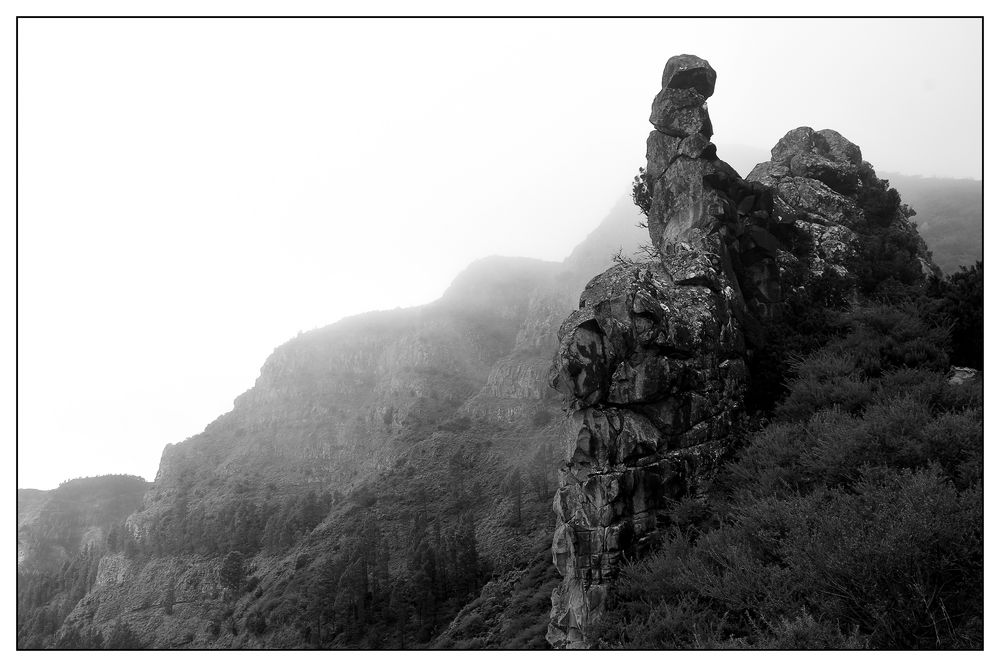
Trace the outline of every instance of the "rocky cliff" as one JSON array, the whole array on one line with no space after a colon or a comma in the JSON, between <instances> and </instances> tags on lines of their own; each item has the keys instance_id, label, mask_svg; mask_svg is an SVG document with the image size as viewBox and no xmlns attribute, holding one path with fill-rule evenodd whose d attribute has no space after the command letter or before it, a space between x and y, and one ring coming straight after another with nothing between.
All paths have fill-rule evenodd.
<instances>
[{"instance_id":1,"label":"rocky cliff","mask_svg":"<svg viewBox=\"0 0 1000 667\"><path fill-rule=\"evenodd\" d=\"M845 280L847 291L886 289L887 276L867 268L890 255L894 276L917 280L935 269L899 198L862 158L859 148L834 131L799 128L788 133L772 150L772 160L757 166L746 180L717 156L706 101L714 93L717 76L707 60L685 54L668 60L652 109L641 200L648 202L648 233L658 256L653 262L620 264L591 280L581 296L579 309L562 324L551 384L564 395L569 411L559 486L553 503L557 523L552 546L553 561L564 579L553 593L548 639L554 647L589 647L588 631L598 619L623 560L640 556L669 527L668 506L683 497L698 493L720 459L738 443L747 412L746 397L756 348L764 345L769 325L782 317L788 300L831 276Z\"/></svg>"},{"instance_id":2,"label":"rocky cliff","mask_svg":"<svg viewBox=\"0 0 1000 667\"><path fill-rule=\"evenodd\" d=\"M71 559L89 546L103 543L110 528L141 507L142 497L151 485L141 478L127 475L106 475L71 480L50 491L18 489L17 501L18 517L18 571L23 574L56 571Z\"/></svg>"},{"instance_id":3,"label":"rocky cliff","mask_svg":"<svg viewBox=\"0 0 1000 667\"><path fill-rule=\"evenodd\" d=\"M454 541L473 532L479 564L463 565L468 580L482 584L486 576L517 578L530 562L538 562L552 528L547 509L555 461L551 446L559 429L559 396L548 384L547 374L557 330L589 276L609 265L621 246L630 255L641 235L634 207L624 199L564 263L495 257L478 261L458 276L440 300L425 306L357 316L299 336L273 351L252 388L235 400L233 409L191 439L165 447L156 479L141 502L130 508L122 535L85 564L82 587L57 605L40 594L19 621L19 642L24 646L85 646L97 633L107 639L124 623L150 647L278 647L356 645L398 636L400 643L426 645L465 601L465 588L440 580L415 582L414 558L454 558ZM331 577L329 568L346 568L345 576L376 552L382 568L368 580L367 640L326 623L312 628L316 605L325 605L333 616L354 602L319 590L315 582ZM434 612L413 611L401 630L389 622L402 603L380 597L396 589L414 597L413 586L429 586ZM236 592L227 588L220 574L225 555L233 550L243 553L257 587ZM441 576L459 566L449 561L431 566ZM426 531L430 555L419 552ZM25 515L35 506L24 496Z\"/></svg>"}]
</instances>

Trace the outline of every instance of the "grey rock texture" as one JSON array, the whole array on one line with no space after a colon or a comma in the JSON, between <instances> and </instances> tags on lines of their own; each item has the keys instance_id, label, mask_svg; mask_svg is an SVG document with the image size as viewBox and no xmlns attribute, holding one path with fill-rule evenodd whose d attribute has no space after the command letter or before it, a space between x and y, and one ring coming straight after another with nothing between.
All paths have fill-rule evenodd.
<instances>
[{"instance_id":1,"label":"grey rock texture","mask_svg":"<svg viewBox=\"0 0 1000 667\"><path fill-rule=\"evenodd\" d=\"M797 267L805 268L806 280L831 273L844 278L852 274L861 258L865 237L888 232L906 239L907 244L915 249L913 261L917 262L925 276L937 272L924 243L902 205L886 213L879 211L877 216L887 218L888 224L875 220L873 200L887 192L887 183L878 179L871 164L863 160L861 149L836 131L828 129L816 131L808 127L799 127L788 132L771 150L771 160L757 165L746 178L773 191L774 230L785 246L795 248L796 252L784 256L785 262L781 267L781 273L794 273Z\"/></svg>"},{"instance_id":2,"label":"grey rock texture","mask_svg":"<svg viewBox=\"0 0 1000 667\"><path fill-rule=\"evenodd\" d=\"M661 88L670 88L683 89L692 88L705 97L711 97L714 92L717 75L715 71L707 61L696 56L687 54L683 54L671 58L665 66L661 82Z\"/></svg>"},{"instance_id":3,"label":"grey rock texture","mask_svg":"<svg viewBox=\"0 0 1000 667\"><path fill-rule=\"evenodd\" d=\"M725 451L740 424L747 374L742 321L766 303L778 303L776 254L779 246L766 229L770 216L770 192L744 182L734 170L716 157L705 99L714 91L715 73L706 61L686 54L668 61L650 119L655 128L647 142L646 186L652 196L648 219L650 237L659 254L657 261L621 264L594 278L583 291L579 308L560 327L558 352L552 368L551 384L568 400L569 413L559 488L553 504L557 519L552 558L564 580L553 593L548 641L557 648L589 647L588 630L600 615L623 558L640 555L666 525L662 511L670 500L695 492ZM747 301L739 276L746 275L754 286Z\"/></svg>"},{"instance_id":4,"label":"grey rock texture","mask_svg":"<svg viewBox=\"0 0 1000 667\"><path fill-rule=\"evenodd\" d=\"M902 275L911 283L936 269L898 197L862 158L860 149L837 132L800 127L787 133L771 151L771 160L756 166L746 180L717 156L706 101L714 91L717 76L707 61L685 54L669 59L651 109L644 184L649 203L648 230L658 260L618 266L594 278L583 292L579 308L562 324L551 384L566 397L569 413L559 488L553 504L557 519L552 548L553 560L563 579L554 593L547 639L556 648L587 648L623 559L640 556L670 524L664 510L672 500L700 491L723 455L738 441L749 380L748 357L774 318L783 315L792 295L807 299L812 282L831 277L855 290L880 288L885 275Z\"/></svg>"},{"instance_id":5,"label":"grey rock texture","mask_svg":"<svg viewBox=\"0 0 1000 667\"><path fill-rule=\"evenodd\" d=\"M599 612L622 558L638 554L662 526L661 510L667 500L691 493L697 487L699 475L712 468L740 417L740 405L746 377L742 335L733 313L741 304L718 264L701 252L698 257L706 260L697 271L699 282L686 284L671 277L671 269L684 276L684 255L676 254L681 260L619 266L595 278L584 291L580 309L563 324L559 353L553 369L553 385L570 399L571 412L567 429L559 489L553 504L558 519L553 544L554 563L565 579L553 595L553 609L548 637L553 646L573 648L587 646L586 629Z\"/></svg>"},{"instance_id":6,"label":"grey rock texture","mask_svg":"<svg viewBox=\"0 0 1000 667\"><path fill-rule=\"evenodd\" d=\"M669 136L682 137L698 133L710 139L713 132L706 105L706 97L692 88L688 89L663 88L654 100L650 120L657 130Z\"/></svg>"}]
</instances>

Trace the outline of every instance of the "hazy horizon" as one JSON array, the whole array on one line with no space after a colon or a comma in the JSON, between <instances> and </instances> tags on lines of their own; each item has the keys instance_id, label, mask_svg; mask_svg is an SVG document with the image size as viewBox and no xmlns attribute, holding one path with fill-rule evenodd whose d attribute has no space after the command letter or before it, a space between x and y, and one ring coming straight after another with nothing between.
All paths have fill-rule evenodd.
<instances>
[{"instance_id":1,"label":"hazy horizon","mask_svg":"<svg viewBox=\"0 0 1000 667\"><path fill-rule=\"evenodd\" d=\"M631 178L643 164L649 111L666 58L685 51L707 58L718 72L717 92L709 101L720 156L745 174L754 153L766 160L772 144L793 127L835 128L858 145L879 173L982 179L982 46L979 20L892 19L529 21L338 21L48 20L19 23L18 488L52 488L67 479L115 472L154 478L163 445L196 435L252 384L270 351L297 334L359 313L433 302L468 263L491 254L562 261L628 191ZM761 32L780 32L782 40L760 38Z\"/></svg>"}]
</instances>

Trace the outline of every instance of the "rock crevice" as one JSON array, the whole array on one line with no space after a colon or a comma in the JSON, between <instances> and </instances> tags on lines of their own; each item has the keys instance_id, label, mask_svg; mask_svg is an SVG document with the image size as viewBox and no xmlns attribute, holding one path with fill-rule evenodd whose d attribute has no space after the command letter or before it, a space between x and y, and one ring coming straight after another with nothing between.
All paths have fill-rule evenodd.
<instances>
[{"instance_id":1,"label":"rock crevice","mask_svg":"<svg viewBox=\"0 0 1000 667\"><path fill-rule=\"evenodd\" d=\"M568 399L569 413L559 488L553 504L557 519L552 552L563 581L554 592L548 639L555 647L584 648L623 559L641 554L668 525L663 511L670 500L692 493L729 445L742 418L742 401L747 383L743 321L780 299L776 289L776 243L767 230L772 205L769 190L746 182L716 154L706 100L714 91L716 73L706 61L686 54L669 60L649 118L654 127L647 141L646 187L651 199L647 225L659 258L645 263L623 263L594 278L584 290L579 307L559 329L560 346L551 373L552 385ZM746 273L756 289L748 294L739 276Z\"/></svg>"},{"instance_id":2,"label":"rock crevice","mask_svg":"<svg viewBox=\"0 0 1000 667\"><path fill-rule=\"evenodd\" d=\"M563 580L553 593L548 639L557 648L586 648L593 644L593 630L624 558L640 557L669 526L668 505L682 496L700 493L721 459L740 440L749 381L749 362L770 325L789 315L792 302L832 276L858 293L875 290L883 277L871 271L860 281L862 261L873 267L888 261L877 252L892 235L892 261L911 282L936 269L899 198L862 158L861 150L836 131L799 127L787 133L771 150L771 160L758 165L745 179L717 156L706 100L714 93L717 75L705 59L682 54L667 61L660 91L653 100L643 182L649 234L657 259L644 263L622 263L592 279L583 292L579 308L559 328L559 348L551 372L551 385L564 395L569 413L558 492L553 503L557 520L551 553Z\"/></svg>"}]
</instances>

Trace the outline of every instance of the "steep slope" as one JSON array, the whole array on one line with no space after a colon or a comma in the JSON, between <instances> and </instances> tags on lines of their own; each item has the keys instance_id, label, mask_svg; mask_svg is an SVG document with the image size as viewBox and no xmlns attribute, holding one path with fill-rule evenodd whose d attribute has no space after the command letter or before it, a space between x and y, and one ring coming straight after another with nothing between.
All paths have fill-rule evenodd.
<instances>
[{"instance_id":1,"label":"steep slope","mask_svg":"<svg viewBox=\"0 0 1000 667\"><path fill-rule=\"evenodd\" d=\"M90 591L61 626L44 633L41 642L87 646L133 632L145 647L259 647L425 645L446 627L460 607L492 577L515 576L543 554L551 531L550 504L556 458L550 447L561 427L559 399L546 381L558 325L575 304L575 296L591 274L609 265L619 248L630 255L639 235L634 208L624 199L564 263L493 257L471 264L437 302L421 307L356 316L302 335L274 350L253 388L236 399L233 409L191 439L165 447L157 477L141 508L122 523L122 536L98 561Z\"/></svg>"},{"instance_id":2,"label":"steep slope","mask_svg":"<svg viewBox=\"0 0 1000 667\"><path fill-rule=\"evenodd\" d=\"M38 517L39 510L49 495L49 491L34 489L17 489L17 521L19 529L26 524L34 522Z\"/></svg>"},{"instance_id":3,"label":"steep slope","mask_svg":"<svg viewBox=\"0 0 1000 667\"><path fill-rule=\"evenodd\" d=\"M714 91L716 72L700 58L685 56L669 61L653 109L641 201L648 203L649 232L635 225L641 217L629 199L622 199L598 228L561 263L493 256L470 265L438 301L424 306L355 316L287 341L267 359L255 384L202 433L165 449L154 485L140 488L125 506L109 509L99 494L56 505L48 492L19 491L19 584L29 571L36 578L19 599L18 646L147 648L529 647L590 645L606 628L605 607L618 596L621 568L697 521L717 471L746 443L761 418L770 417L792 372L787 355L810 351L808 339L833 327L817 305L839 308L867 297L885 300L912 293L935 268L900 199L862 158L860 149L835 131L798 128L786 134L745 180L717 155L705 101ZM939 337L900 342L903 358L934 353ZM66 539L46 540L42 525L65 526ZM854 340L857 357L873 364L869 348ZM650 241L658 256L635 250Z\"/></svg>"},{"instance_id":4,"label":"steep slope","mask_svg":"<svg viewBox=\"0 0 1000 667\"><path fill-rule=\"evenodd\" d=\"M116 538L118 527L128 516L141 507L143 495L151 485L139 477L124 475L107 475L97 477L69 480L52 491L18 490L18 520L17 615L18 647L42 647L40 640L60 625L63 619L92 587L101 555Z\"/></svg>"},{"instance_id":5,"label":"steep slope","mask_svg":"<svg viewBox=\"0 0 1000 667\"><path fill-rule=\"evenodd\" d=\"M493 363L511 347L528 305L525 296L540 281L554 273L558 265L538 261L492 258L475 263L459 277L440 300L428 306L357 316L302 335L278 348L266 362L254 387L236 399L233 410L209 425L204 433L165 449L155 484L144 511L129 522L140 540L154 537L181 492L188 496L188 513L207 513L233 500L224 487L235 479L270 499L326 486L346 491L358 478L387 468L400 447L427 434L428 429L451 414L483 384ZM245 500L249 489L239 494Z\"/></svg>"},{"instance_id":6,"label":"steep slope","mask_svg":"<svg viewBox=\"0 0 1000 667\"><path fill-rule=\"evenodd\" d=\"M149 487L149 483L138 477L127 475L107 475L76 479L65 482L53 491L18 489L18 554L19 571L38 571L55 570L88 546L101 543L106 539L109 529L140 507L143 495Z\"/></svg>"}]
</instances>

